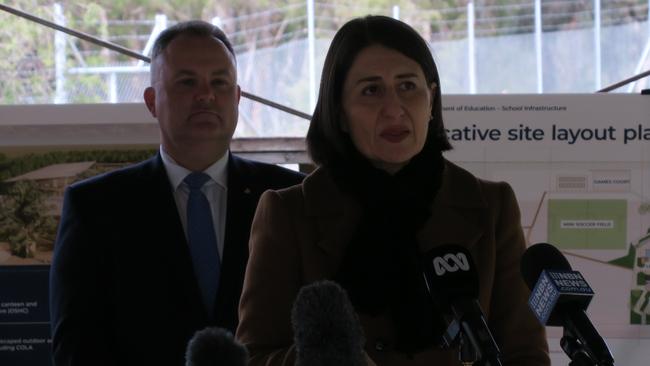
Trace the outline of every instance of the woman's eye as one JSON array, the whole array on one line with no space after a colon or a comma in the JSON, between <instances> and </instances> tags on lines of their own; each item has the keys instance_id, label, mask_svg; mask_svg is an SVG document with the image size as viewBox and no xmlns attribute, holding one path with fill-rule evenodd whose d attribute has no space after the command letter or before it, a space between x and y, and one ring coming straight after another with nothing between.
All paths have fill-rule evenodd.
<instances>
[{"instance_id":1,"label":"woman's eye","mask_svg":"<svg viewBox=\"0 0 650 366\"><path fill-rule=\"evenodd\" d=\"M379 87L375 85L370 85L365 87L361 90L361 94L365 96L369 96L377 94L379 90Z\"/></svg>"},{"instance_id":2,"label":"woman's eye","mask_svg":"<svg viewBox=\"0 0 650 366\"><path fill-rule=\"evenodd\" d=\"M416 88L416 84L414 82L410 81L405 81L400 84L400 89L403 90L412 90Z\"/></svg>"}]
</instances>

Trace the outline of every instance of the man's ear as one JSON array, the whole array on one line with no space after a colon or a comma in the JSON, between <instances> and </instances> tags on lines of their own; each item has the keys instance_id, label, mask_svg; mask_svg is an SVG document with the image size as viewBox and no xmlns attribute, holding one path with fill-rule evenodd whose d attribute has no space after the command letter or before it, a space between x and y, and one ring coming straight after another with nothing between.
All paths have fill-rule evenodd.
<instances>
[{"instance_id":1,"label":"man's ear","mask_svg":"<svg viewBox=\"0 0 650 366\"><path fill-rule=\"evenodd\" d=\"M241 88L239 84L237 84L237 104L239 104L241 96Z\"/></svg>"},{"instance_id":2,"label":"man's ear","mask_svg":"<svg viewBox=\"0 0 650 366\"><path fill-rule=\"evenodd\" d=\"M154 88L150 86L145 89L143 95L145 103L148 109L154 118L158 117L157 116L156 114L155 101L156 98L155 94L155 90Z\"/></svg>"}]
</instances>

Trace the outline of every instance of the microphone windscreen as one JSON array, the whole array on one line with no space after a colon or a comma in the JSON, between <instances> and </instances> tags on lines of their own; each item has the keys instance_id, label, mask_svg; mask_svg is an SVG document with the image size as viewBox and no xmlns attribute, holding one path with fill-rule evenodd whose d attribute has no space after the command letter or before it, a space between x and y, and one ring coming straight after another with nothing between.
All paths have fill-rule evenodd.
<instances>
[{"instance_id":1,"label":"microphone windscreen","mask_svg":"<svg viewBox=\"0 0 650 366\"><path fill-rule=\"evenodd\" d=\"M547 243L540 243L530 246L524 253L521 260L520 269L524 280L529 288L533 290L543 270L572 271L571 266L563 254L556 248L552 245Z\"/></svg>"},{"instance_id":2,"label":"microphone windscreen","mask_svg":"<svg viewBox=\"0 0 650 366\"><path fill-rule=\"evenodd\" d=\"M296 365L305 366L350 365L365 365L365 355L363 351L365 340L358 317L344 289L332 281L325 280L302 287L299 292L293 306L291 314L291 321L294 333L294 341L297 357Z\"/></svg>"},{"instance_id":3,"label":"microphone windscreen","mask_svg":"<svg viewBox=\"0 0 650 366\"><path fill-rule=\"evenodd\" d=\"M246 366L248 363L248 353L245 347L234 339L233 335L227 330L216 327L208 327L195 333L188 343L186 351L186 366Z\"/></svg>"}]
</instances>

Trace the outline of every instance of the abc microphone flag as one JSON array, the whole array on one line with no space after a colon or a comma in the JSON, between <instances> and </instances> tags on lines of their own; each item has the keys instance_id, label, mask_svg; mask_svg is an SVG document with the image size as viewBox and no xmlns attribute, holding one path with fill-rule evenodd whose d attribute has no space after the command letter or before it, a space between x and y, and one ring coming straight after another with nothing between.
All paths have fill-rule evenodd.
<instances>
[{"instance_id":1,"label":"abc microphone flag","mask_svg":"<svg viewBox=\"0 0 650 366\"><path fill-rule=\"evenodd\" d=\"M435 248L423 254L422 262L424 267L424 275L427 286L430 292L434 293L438 299L442 301L443 308L452 300L458 298L476 298L478 295L478 275L472 262L470 253L467 249L457 245L445 245Z\"/></svg>"},{"instance_id":2,"label":"abc microphone flag","mask_svg":"<svg viewBox=\"0 0 650 366\"><path fill-rule=\"evenodd\" d=\"M456 344L460 344L459 360L464 363L472 363L478 360L481 365L492 366L501 366L500 351L490 331L478 300L479 288L478 274L468 249L458 245L440 245L430 250L422 255L423 272L427 288L436 307L435 311L440 311L443 319L448 326L442 337L444 347L452 347Z\"/></svg>"},{"instance_id":3,"label":"abc microphone flag","mask_svg":"<svg viewBox=\"0 0 650 366\"><path fill-rule=\"evenodd\" d=\"M469 262L467 257L464 252L459 252L455 254L451 253L447 253L441 257L434 257L433 262L434 269L437 275L440 276L445 274L445 272L455 272L459 270L464 271L469 271Z\"/></svg>"}]
</instances>

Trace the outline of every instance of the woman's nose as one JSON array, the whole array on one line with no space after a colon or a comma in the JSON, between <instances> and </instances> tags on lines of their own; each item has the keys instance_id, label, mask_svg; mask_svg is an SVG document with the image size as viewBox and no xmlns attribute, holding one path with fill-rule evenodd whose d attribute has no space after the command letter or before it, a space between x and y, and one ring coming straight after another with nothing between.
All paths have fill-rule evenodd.
<instances>
[{"instance_id":1,"label":"woman's nose","mask_svg":"<svg viewBox=\"0 0 650 366\"><path fill-rule=\"evenodd\" d=\"M397 118L403 116L405 112L403 106L403 104L401 99L395 90L389 89L385 94L383 100L382 113L387 117Z\"/></svg>"}]
</instances>

